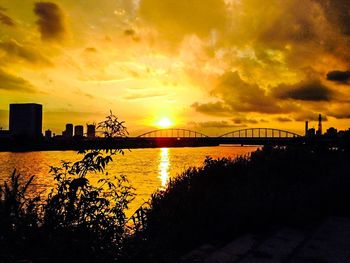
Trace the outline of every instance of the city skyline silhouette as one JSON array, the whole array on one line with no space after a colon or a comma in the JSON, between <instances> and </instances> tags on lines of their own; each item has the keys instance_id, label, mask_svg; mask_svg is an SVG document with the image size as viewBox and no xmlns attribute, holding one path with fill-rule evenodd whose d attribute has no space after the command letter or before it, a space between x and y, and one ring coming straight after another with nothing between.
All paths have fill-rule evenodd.
<instances>
[{"instance_id":1,"label":"city skyline silhouette","mask_svg":"<svg viewBox=\"0 0 350 263\"><path fill-rule=\"evenodd\" d=\"M350 176L350 0L31 0L0 0L0 263L24 262L33 263L89 262L148 263L298 263L305 262L350 263Z\"/></svg>"}]
</instances>

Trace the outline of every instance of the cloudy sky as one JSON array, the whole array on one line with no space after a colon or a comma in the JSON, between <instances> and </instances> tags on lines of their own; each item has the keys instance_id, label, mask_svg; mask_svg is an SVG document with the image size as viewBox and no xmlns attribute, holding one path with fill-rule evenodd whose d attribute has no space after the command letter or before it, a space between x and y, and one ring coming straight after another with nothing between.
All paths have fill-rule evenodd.
<instances>
[{"instance_id":1,"label":"cloudy sky","mask_svg":"<svg viewBox=\"0 0 350 263\"><path fill-rule=\"evenodd\" d=\"M325 127L334 126L343 129L350 127L350 2L346 0L116 0L54 0L45 2L28 0L0 0L0 127L8 128L8 104L15 102L36 102L44 105L44 129L49 128L58 134L62 131L65 123L84 124L88 122L98 122L111 110L125 122L132 135L155 128L160 118L168 117L176 127L186 127L213 135L245 127L271 127L282 128L303 133L304 120L309 120L312 126L318 127L315 120L320 112L326 117Z\"/></svg>"}]
</instances>

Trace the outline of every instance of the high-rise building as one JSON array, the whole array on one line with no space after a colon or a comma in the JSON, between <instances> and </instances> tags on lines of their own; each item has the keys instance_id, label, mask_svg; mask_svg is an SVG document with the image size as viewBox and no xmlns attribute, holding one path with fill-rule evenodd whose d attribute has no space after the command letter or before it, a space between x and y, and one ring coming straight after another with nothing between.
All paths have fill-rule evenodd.
<instances>
[{"instance_id":1,"label":"high-rise building","mask_svg":"<svg viewBox=\"0 0 350 263\"><path fill-rule=\"evenodd\" d=\"M66 128L64 134L65 137L73 137L73 124L69 123L67 125L66 123Z\"/></svg>"},{"instance_id":2,"label":"high-rise building","mask_svg":"<svg viewBox=\"0 0 350 263\"><path fill-rule=\"evenodd\" d=\"M318 122L318 126L317 135L322 135L322 117L320 113L319 115Z\"/></svg>"},{"instance_id":3,"label":"high-rise building","mask_svg":"<svg viewBox=\"0 0 350 263\"><path fill-rule=\"evenodd\" d=\"M83 125L76 125L74 128L74 136L83 137L84 133L84 129Z\"/></svg>"},{"instance_id":4,"label":"high-rise building","mask_svg":"<svg viewBox=\"0 0 350 263\"><path fill-rule=\"evenodd\" d=\"M26 104L10 104L9 128L12 136L19 138L20 137L30 139L38 139L42 137L42 105L33 103L28 103Z\"/></svg>"},{"instance_id":5,"label":"high-rise building","mask_svg":"<svg viewBox=\"0 0 350 263\"><path fill-rule=\"evenodd\" d=\"M94 138L95 138L95 131L96 133L95 129L96 129L94 124L88 124L87 127L87 137L91 139Z\"/></svg>"},{"instance_id":6,"label":"high-rise building","mask_svg":"<svg viewBox=\"0 0 350 263\"><path fill-rule=\"evenodd\" d=\"M307 120L305 123L305 134L306 138L308 136L309 124L308 126L309 122Z\"/></svg>"}]
</instances>

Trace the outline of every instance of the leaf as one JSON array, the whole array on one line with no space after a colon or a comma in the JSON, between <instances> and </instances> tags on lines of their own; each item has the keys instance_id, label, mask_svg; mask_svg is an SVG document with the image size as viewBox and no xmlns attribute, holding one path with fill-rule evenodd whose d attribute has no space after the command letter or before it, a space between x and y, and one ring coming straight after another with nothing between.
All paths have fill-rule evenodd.
<instances>
[{"instance_id":1,"label":"leaf","mask_svg":"<svg viewBox=\"0 0 350 263\"><path fill-rule=\"evenodd\" d=\"M73 179L70 183L69 185L71 190L76 191L79 187L84 188L88 185L89 181L87 178L81 177L79 178Z\"/></svg>"}]
</instances>

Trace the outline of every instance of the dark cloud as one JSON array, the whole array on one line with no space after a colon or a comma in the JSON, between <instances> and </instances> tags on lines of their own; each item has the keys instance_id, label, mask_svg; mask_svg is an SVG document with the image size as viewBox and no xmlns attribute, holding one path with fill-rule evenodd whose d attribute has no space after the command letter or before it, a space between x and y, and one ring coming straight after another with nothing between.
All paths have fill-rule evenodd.
<instances>
[{"instance_id":1,"label":"dark cloud","mask_svg":"<svg viewBox=\"0 0 350 263\"><path fill-rule=\"evenodd\" d=\"M350 103L338 103L334 105L331 106L333 107L329 107L325 113L329 116L333 117L337 119L350 119Z\"/></svg>"},{"instance_id":2,"label":"dark cloud","mask_svg":"<svg viewBox=\"0 0 350 263\"><path fill-rule=\"evenodd\" d=\"M317 0L322 7L329 21L333 22L335 25L335 29L340 28L341 32L347 35L350 35L350 2L347 0Z\"/></svg>"},{"instance_id":3,"label":"dark cloud","mask_svg":"<svg viewBox=\"0 0 350 263\"><path fill-rule=\"evenodd\" d=\"M303 122L308 121L313 121L318 122L319 114L320 113L312 112L300 112L302 113L297 113L295 117L294 118L295 121L299 121ZM327 116L324 114L322 114L322 121L327 122L328 120Z\"/></svg>"},{"instance_id":4,"label":"dark cloud","mask_svg":"<svg viewBox=\"0 0 350 263\"><path fill-rule=\"evenodd\" d=\"M272 97L266 94L265 90L261 88L256 84L251 84L242 80L237 72L228 72L222 75L217 86L212 90L211 95L220 99L220 101L213 103L196 103L192 105L197 111L207 114L220 116L224 116L236 114L238 112L248 112L267 113L274 114L288 111L277 104L276 100Z\"/></svg>"},{"instance_id":5,"label":"dark cloud","mask_svg":"<svg viewBox=\"0 0 350 263\"><path fill-rule=\"evenodd\" d=\"M89 47L85 48L86 53L87 52L96 53L97 51L97 49L93 47Z\"/></svg>"},{"instance_id":6,"label":"dark cloud","mask_svg":"<svg viewBox=\"0 0 350 263\"><path fill-rule=\"evenodd\" d=\"M233 110L222 102L218 101L219 102L209 103L199 103L197 102L191 105L196 111L209 115L218 116L228 116L232 115Z\"/></svg>"},{"instance_id":7,"label":"dark cloud","mask_svg":"<svg viewBox=\"0 0 350 263\"><path fill-rule=\"evenodd\" d=\"M188 125L195 128L201 128L199 129L206 128L236 128L245 126L243 125L238 125L230 123L227 121L207 121L205 122L189 122Z\"/></svg>"},{"instance_id":8,"label":"dark cloud","mask_svg":"<svg viewBox=\"0 0 350 263\"><path fill-rule=\"evenodd\" d=\"M237 112L248 112L271 113L278 113L282 111L282 108L278 105L274 99L266 94L265 90L260 87L256 84L251 84L245 81L243 81L237 72L228 72L221 77L219 85L212 91L213 95L220 97L224 102Z\"/></svg>"},{"instance_id":9,"label":"dark cloud","mask_svg":"<svg viewBox=\"0 0 350 263\"><path fill-rule=\"evenodd\" d=\"M23 46L16 41L14 40L9 40L11 41L6 41L0 42L0 49L6 52L9 57L11 58L22 59L28 62L35 64L40 64L48 66L53 64L49 61L49 60L37 51L31 48Z\"/></svg>"},{"instance_id":10,"label":"dark cloud","mask_svg":"<svg viewBox=\"0 0 350 263\"><path fill-rule=\"evenodd\" d=\"M127 36L132 36L136 34L135 30L131 29L128 29L124 31L124 34Z\"/></svg>"},{"instance_id":11,"label":"dark cloud","mask_svg":"<svg viewBox=\"0 0 350 263\"><path fill-rule=\"evenodd\" d=\"M5 9L0 9L0 23L4 24L4 25L12 27L15 26L15 23L13 19L1 11L5 11Z\"/></svg>"},{"instance_id":12,"label":"dark cloud","mask_svg":"<svg viewBox=\"0 0 350 263\"><path fill-rule=\"evenodd\" d=\"M126 29L128 30L124 30L124 35L130 37L135 41L140 41L140 37L137 34L135 30L131 29Z\"/></svg>"},{"instance_id":13,"label":"dark cloud","mask_svg":"<svg viewBox=\"0 0 350 263\"><path fill-rule=\"evenodd\" d=\"M335 118L338 119L350 119L350 113L331 113L330 116Z\"/></svg>"},{"instance_id":14,"label":"dark cloud","mask_svg":"<svg viewBox=\"0 0 350 263\"><path fill-rule=\"evenodd\" d=\"M34 93L37 91L36 90L29 82L24 79L23 78L12 75L0 69L0 90L14 91L23 92Z\"/></svg>"},{"instance_id":15,"label":"dark cloud","mask_svg":"<svg viewBox=\"0 0 350 263\"><path fill-rule=\"evenodd\" d=\"M297 1L283 1L279 2L273 3L274 7L280 10L270 23L264 28L261 24L261 32L258 33L258 41L263 44L268 44L272 48L283 48L285 45L293 43L298 44L303 43L317 39L318 37L317 33L319 25L315 24L314 20L314 16L319 16L320 14L315 9L311 2L305 1L302 5ZM277 26L279 30L275 30Z\"/></svg>"},{"instance_id":16,"label":"dark cloud","mask_svg":"<svg viewBox=\"0 0 350 263\"><path fill-rule=\"evenodd\" d=\"M333 81L341 83L348 83L350 80L350 71L341 71L335 70L337 71L332 71L327 74L327 80Z\"/></svg>"},{"instance_id":17,"label":"dark cloud","mask_svg":"<svg viewBox=\"0 0 350 263\"><path fill-rule=\"evenodd\" d=\"M334 92L317 80L312 81L303 81L294 85L290 85L282 84L274 89L274 94L277 98L284 99L289 99L305 101L313 101L317 102L324 101L332 101L334 94Z\"/></svg>"},{"instance_id":18,"label":"dark cloud","mask_svg":"<svg viewBox=\"0 0 350 263\"><path fill-rule=\"evenodd\" d=\"M36 2L35 5L34 12L39 18L37 22L41 36L43 40L60 40L64 38L66 31L64 21L64 15L61 9L57 4L49 2Z\"/></svg>"},{"instance_id":19,"label":"dark cloud","mask_svg":"<svg viewBox=\"0 0 350 263\"><path fill-rule=\"evenodd\" d=\"M292 119L284 117L279 117L275 119L276 121L284 123L287 122L291 122L292 120Z\"/></svg>"},{"instance_id":20,"label":"dark cloud","mask_svg":"<svg viewBox=\"0 0 350 263\"><path fill-rule=\"evenodd\" d=\"M259 123L259 121L254 119L250 119L245 117L236 117L231 120L236 124L244 124L242 123L251 124L255 124Z\"/></svg>"}]
</instances>

